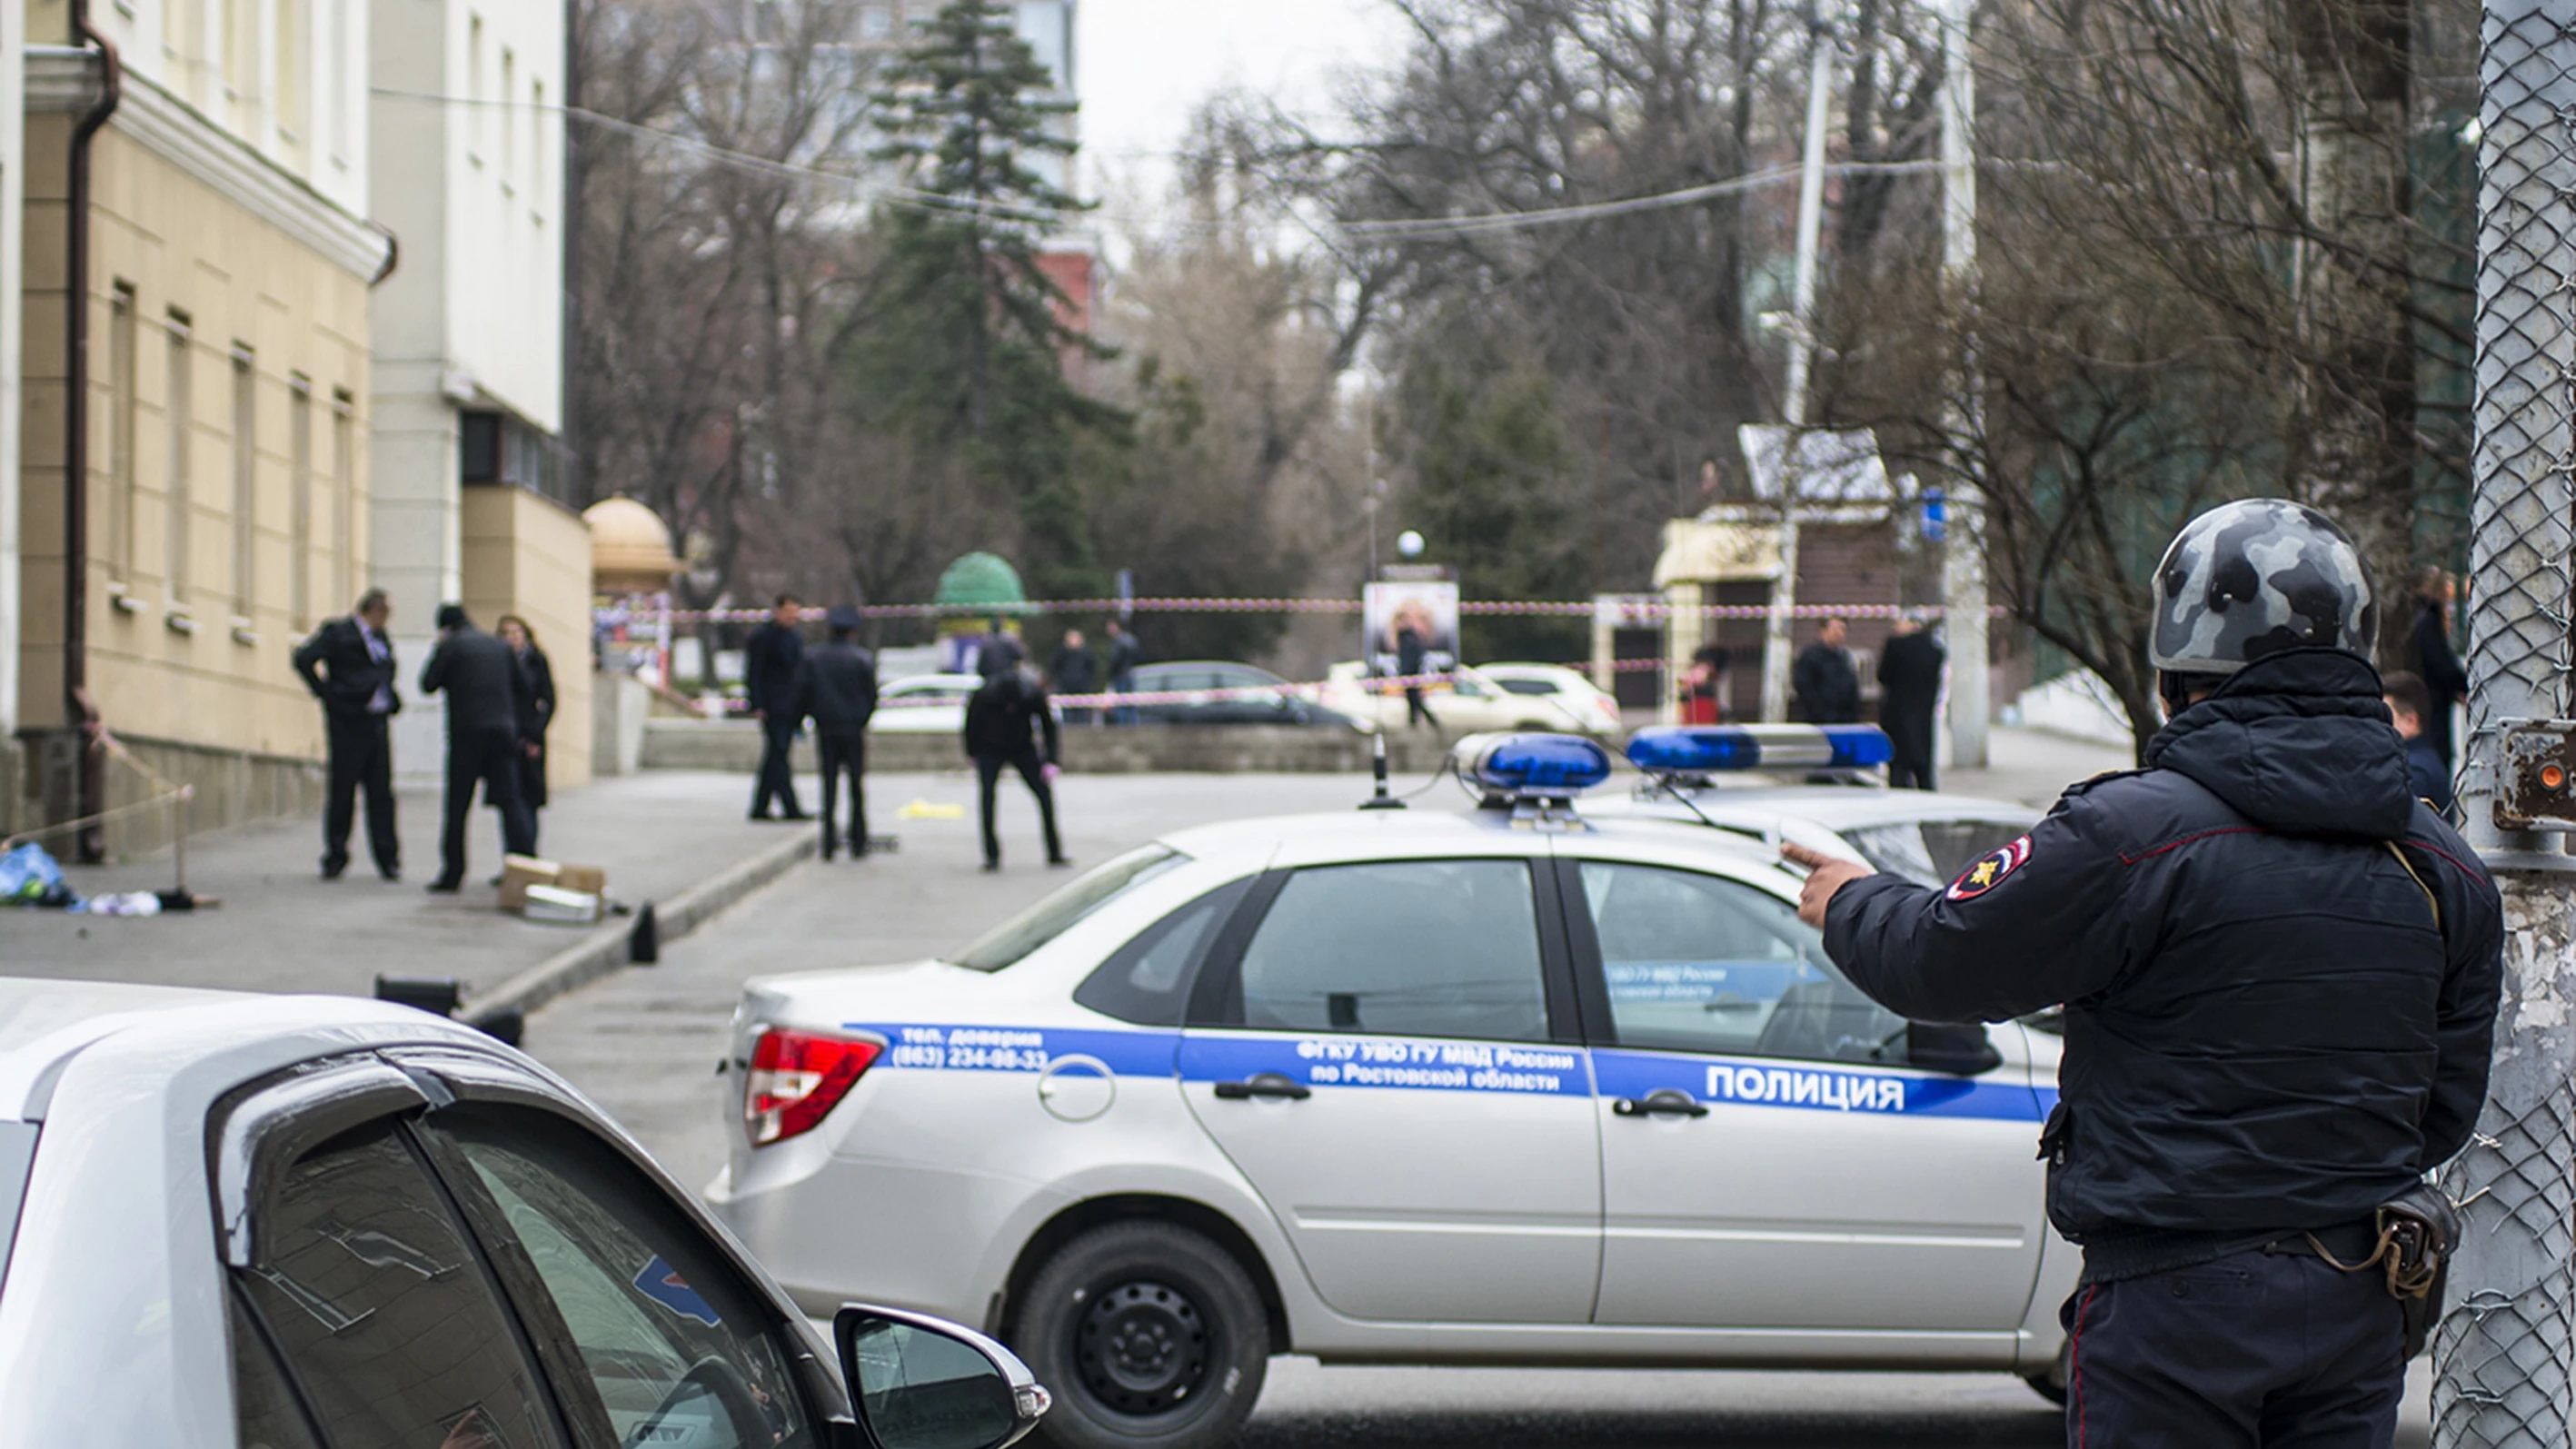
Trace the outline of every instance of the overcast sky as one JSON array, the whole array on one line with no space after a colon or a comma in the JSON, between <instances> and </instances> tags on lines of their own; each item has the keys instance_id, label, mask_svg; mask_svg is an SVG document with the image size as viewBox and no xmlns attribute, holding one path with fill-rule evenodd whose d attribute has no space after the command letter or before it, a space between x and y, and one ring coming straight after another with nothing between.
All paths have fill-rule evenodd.
<instances>
[{"instance_id":1,"label":"overcast sky","mask_svg":"<svg viewBox=\"0 0 2576 1449\"><path fill-rule=\"evenodd\" d=\"M1276 98L1299 113L1320 119L1328 113L1338 79L1351 69L1385 69L1401 57L1402 32L1382 0L1079 0L1077 50L1085 189L1105 195L1122 215L1131 200L1154 206L1165 200L1171 175L1169 158L1184 137L1191 114L1210 93L1239 85Z\"/></svg>"}]
</instances>

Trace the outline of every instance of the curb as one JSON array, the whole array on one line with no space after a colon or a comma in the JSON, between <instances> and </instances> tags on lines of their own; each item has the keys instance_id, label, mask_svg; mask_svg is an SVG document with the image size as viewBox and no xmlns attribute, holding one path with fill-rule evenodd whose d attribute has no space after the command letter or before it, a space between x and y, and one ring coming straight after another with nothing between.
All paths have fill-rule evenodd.
<instances>
[{"instance_id":1,"label":"curb","mask_svg":"<svg viewBox=\"0 0 2576 1449\"><path fill-rule=\"evenodd\" d=\"M622 920L596 930L583 940L504 981L487 993L478 993L462 1019L479 1027L509 1012L528 1013L591 982L625 968L633 921ZM662 943L684 938L706 921L818 852L817 838L800 831L794 839L775 844L666 901L652 903Z\"/></svg>"}]
</instances>

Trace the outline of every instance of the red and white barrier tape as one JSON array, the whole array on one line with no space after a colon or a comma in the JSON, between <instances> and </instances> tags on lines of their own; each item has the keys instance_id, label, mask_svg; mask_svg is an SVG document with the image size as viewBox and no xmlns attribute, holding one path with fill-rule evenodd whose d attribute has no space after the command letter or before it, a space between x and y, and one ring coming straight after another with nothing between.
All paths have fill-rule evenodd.
<instances>
[{"instance_id":1,"label":"red and white barrier tape","mask_svg":"<svg viewBox=\"0 0 2576 1449\"><path fill-rule=\"evenodd\" d=\"M981 619L993 616L1124 614L1128 613L1207 614L1279 613L1325 615L1361 613L1362 603L1354 599L1278 598L1158 598L1035 601L996 610L928 604L858 605L857 612L866 619L941 618ZM596 611L597 622L606 626L704 622L756 623L771 617L768 609L667 610L613 606ZM1593 617L1596 605L1586 601L1465 601L1458 605L1461 615L1476 617ZM1622 611L1622 622L1660 620L1679 612L1715 620L1766 620L1772 611L1763 605L1707 605L1681 612L1659 603ZM1791 618L1888 619L1910 611L1906 607L1881 604L1799 604L1788 611ZM2011 612L2005 606L1992 606L1988 613L2001 618ZM1928 605L1920 612L1936 619L1945 611ZM822 610L808 610L809 623Z\"/></svg>"}]
</instances>

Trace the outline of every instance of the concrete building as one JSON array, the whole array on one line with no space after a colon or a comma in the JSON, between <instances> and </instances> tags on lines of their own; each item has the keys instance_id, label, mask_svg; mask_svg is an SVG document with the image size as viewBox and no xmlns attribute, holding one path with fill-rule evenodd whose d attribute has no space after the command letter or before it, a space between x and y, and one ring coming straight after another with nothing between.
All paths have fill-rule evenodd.
<instances>
[{"instance_id":1,"label":"concrete building","mask_svg":"<svg viewBox=\"0 0 2576 1449\"><path fill-rule=\"evenodd\" d=\"M189 820L197 829L319 806L323 730L287 656L315 622L342 609L368 575L369 290L392 261L391 239L368 223L366 4L347 0L33 0L25 14L25 252L14 331L22 346L16 730L27 747L31 813L53 819L151 796L155 775L196 787ZM172 822L153 811L119 821L85 845L118 852L156 844ZM121 759L84 744L104 733L123 745Z\"/></svg>"},{"instance_id":2,"label":"concrete building","mask_svg":"<svg viewBox=\"0 0 2576 1449\"><path fill-rule=\"evenodd\" d=\"M563 425L563 333L565 20L563 6L502 0L372 0L374 215L402 239L403 265L378 291L374 313L374 580L392 593L396 647L407 662L426 658L436 606L461 600L485 629L506 612L524 616L553 660L560 708L548 741L550 781L563 786L590 777L590 536L570 507L557 441ZM439 777L443 725L434 703L397 719L395 753L398 774L414 781Z\"/></svg>"},{"instance_id":3,"label":"concrete building","mask_svg":"<svg viewBox=\"0 0 2576 1449\"><path fill-rule=\"evenodd\" d=\"M19 366L24 307L21 295L25 14L18 4L0 4L0 831L11 830L19 816L25 774L18 744L17 636L21 611L10 602L18 598L18 441L20 408Z\"/></svg>"}]
</instances>

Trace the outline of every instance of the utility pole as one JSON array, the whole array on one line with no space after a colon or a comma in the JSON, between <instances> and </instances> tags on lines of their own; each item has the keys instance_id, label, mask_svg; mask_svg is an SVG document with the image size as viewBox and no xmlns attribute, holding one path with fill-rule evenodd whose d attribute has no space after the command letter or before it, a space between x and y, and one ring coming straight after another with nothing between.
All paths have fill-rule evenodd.
<instances>
[{"instance_id":1,"label":"utility pole","mask_svg":"<svg viewBox=\"0 0 2576 1449\"><path fill-rule=\"evenodd\" d=\"M1780 575L1772 591L1766 627L1761 696L1762 717L1768 723L1787 719L1792 615L1796 602L1799 547L1802 438L1807 421L1815 342L1815 304L1833 48L1830 28L1811 6L1807 16L1811 31L1811 68L1800 190L1784 415L1789 426L1781 476Z\"/></svg>"},{"instance_id":2,"label":"utility pole","mask_svg":"<svg viewBox=\"0 0 2576 1449\"><path fill-rule=\"evenodd\" d=\"M2573 226L2564 199L2576 192L2576 144L2564 126L2576 89L2564 58L2576 44L2576 22L2562 0L2483 0L2472 522L2469 736L2458 797L2465 828L2503 893L2505 970L2488 1099L2469 1146L2440 1176L2466 1223L2449 1279L2449 1312L2435 1336L2434 1442L2438 1449L2566 1446L2576 1419L2570 1377L2576 1368L2576 1054L2576 860L2565 852L2564 835L2533 828L2545 813L2564 832L2576 805L2544 809L2527 795L2530 782L2560 792L2564 766L2531 759L2529 772L2505 769L2504 732L2518 721L2558 721L2568 710L2570 555L2576 552L2576 410L2576 308L2562 280Z\"/></svg>"},{"instance_id":3,"label":"utility pole","mask_svg":"<svg viewBox=\"0 0 2576 1449\"><path fill-rule=\"evenodd\" d=\"M1970 41L1975 0L1943 0L1944 71L1939 97L1943 191L1943 274L1947 300L1961 323L1962 344L1949 423L1953 437L1969 441L1981 437L1980 367L1973 325L1977 266L1974 72ZM1948 491L1949 511L1943 574L1950 681L1949 715L1953 767L1980 768L1989 763L1988 730L1991 713L1983 496L1976 475L1976 451L1965 444L1958 451L1963 461Z\"/></svg>"}]
</instances>

